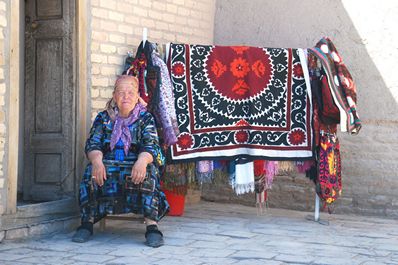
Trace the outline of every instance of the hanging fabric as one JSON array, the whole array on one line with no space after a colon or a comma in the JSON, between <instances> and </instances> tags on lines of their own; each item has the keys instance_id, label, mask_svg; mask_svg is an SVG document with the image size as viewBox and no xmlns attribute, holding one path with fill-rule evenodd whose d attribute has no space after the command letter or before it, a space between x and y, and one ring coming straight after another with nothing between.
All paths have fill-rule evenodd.
<instances>
[{"instance_id":1,"label":"hanging fabric","mask_svg":"<svg viewBox=\"0 0 398 265\"><path fill-rule=\"evenodd\" d=\"M174 161L185 161L203 159L236 159L244 157L252 160L272 158L278 159L295 158L312 158L311 102L309 86L305 78L306 58L302 49L265 48L242 46L220 46L171 44L168 61L171 77L180 133L177 144L171 147L171 154Z\"/></svg>"},{"instance_id":2,"label":"hanging fabric","mask_svg":"<svg viewBox=\"0 0 398 265\"><path fill-rule=\"evenodd\" d=\"M254 166L253 162L247 162L249 163L241 164L236 164L235 167L235 182L233 188L235 191L237 195L246 194L244 193L254 192Z\"/></svg>"}]
</instances>

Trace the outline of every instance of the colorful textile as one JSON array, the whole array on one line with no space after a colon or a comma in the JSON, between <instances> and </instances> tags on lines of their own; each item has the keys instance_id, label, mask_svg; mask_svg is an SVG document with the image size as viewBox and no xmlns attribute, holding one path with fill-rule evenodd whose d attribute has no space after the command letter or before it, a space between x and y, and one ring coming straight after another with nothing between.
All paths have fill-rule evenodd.
<instances>
[{"instance_id":1,"label":"colorful textile","mask_svg":"<svg viewBox=\"0 0 398 265\"><path fill-rule=\"evenodd\" d=\"M153 64L160 68L160 76L161 80L159 80L160 84L158 94L159 92L159 104L157 108L159 115L162 127L163 135L163 139L165 144L170 145L177 143L178 127L176 116L176 113L174 105L174 98L172 92L172 87L168 70L166 65L156 52L152 52L152 58Z\"/></svg>"},{"instance_id":2,"label":"colorful textile","mask_svg":"<svg viewBox=\"0 0 398 265\"><path fill-rule=\"evenodd\" d=\"M340 147L339 142L336 136L332 134L326 134L321 136L319 152L318 171L318 175L316 181L316 190L320 198L328 204L333 203L341 194L342 189L341 174L341 170Z\"/></svg>"},{"instance_id":3,"label":"colorful textile","mask_svg":"<svg viewBox=\"0 0 398 265\"><path fill-rule=\"evenodd\" d=\"M265 168L265 188L268 189L266 190L271 189L274 177L278 174L279 170L279 165L278 161L266 161Z\"/></svg>"},{"instance_id":4,"label":"colorful textile","mask_svg":"<svg viewBox=\"0 0 398 265\"><path fill-rule=\"evenodd\" d=\"M160 147L153 116L148 112L144 111L140 112L137 120L128 126L131 137L131 142L127 154L123 157L124 161L117 160L117 155L118 151L123 151L124 145L118 142L113 150L110 149L111 137L114 123L106 111L102 111L97 116L94 121L88 138L86 142L85 149L86 154L94 150L100 150L103 154L103 158L108 164L106 165L107 175L111 176L106 184L101 189L93 185L91 178L92 164L87 165L80 187L80 205L82 221L97 221L108 213L125 213L130 212L143 213L145 217L157 221L167 213L169 207L164 195L160 188L160 176L158 168L165 165L165 158ZM131 174L131 166L137 159L140 152L149 152L153 157L153 162L147 170L147 179L151 179L154 184L153 193L138 191L126 194L125 185L122 181L127 175ZM124 199L117 204L115 204L118 200L114 198ZM120 165L128 163L130 167ZM92 200L100 196L101 200Z\"/></svg>"},{"instance_id":5,"label":"colorful textile","mask_svg":"<svg viewBox=\"0 0 398 265\"><path fill-rule=\"evenodd\" d=\"M290 158L308 158L312 156L311 101L309 97L310 93L305 78L306 59L302 60L303 51L299 49L263 48L236 46L214 46L171 44L168 62L173 86L178 124L181 133L178 137L178 141L171 149L172 160L192 160L200 158L210 159L226 157L232 159L245 157L251 159L275 158L279 159Z\"/></svg>"},{"instance_id":6,"label":"colorful textile","mask_svg":"<svg viewBox=\"0 0 398 265\"><path fill-rule=\"evenodd\" d=\"M358 115L356 107L357 98L356 95L356 87L351 75L331 40L325 36L317 43L315 47L307 50L312 54L318 58L322 66L322 69L326 76L327 80L323 78L324 86L327 83L335 103L339 109L340 115L340 127L341 131L346 132L346 131L352 134L357 134L361 127L361 122ZM330 115L333 111L333 105L328 105L326 110ZM324 97L327 97L328 93L324 93ZM327 98L325 102L331 102Z\"/></svg>"}]
</instances>

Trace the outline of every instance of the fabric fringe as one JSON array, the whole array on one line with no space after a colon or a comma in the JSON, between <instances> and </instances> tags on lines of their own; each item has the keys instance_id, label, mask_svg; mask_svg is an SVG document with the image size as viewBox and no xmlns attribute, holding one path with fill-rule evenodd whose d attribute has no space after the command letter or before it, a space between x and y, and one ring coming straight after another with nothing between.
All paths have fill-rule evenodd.
<instances>
[{"instance_id":1,"label":"fabric fringe","mask_svg":"<svg viewBox=\"0 0 398 265\"><path fill-rule=\"evenodd\" d=\"M242 184L236 184L233 187L234 190L237 195L240 195L251 192L254 192L255 186L254 182L250 182L252 183Z\"/></svg>"},{"instance_id":2,"label":"fabric fringe","mask_svg":"<svg viewBox=\"0 0 398 265\"><path fill-rule=\"evenodd\" d=\"M277 161L266 161L265 168L265 184L266 190L267 190L271 189L274 177L278 174L279 170L279 162Z\"/></svg>"},{"instance_id":3,"label":"fabric fringe","mask_svg":"<svg viewBox=\"0 0 398 265\"><path fill-rule=\"evenodd\" d=\"M278 164L279 169L279 173L284 174L288 174L294 172L296 168L294 162L292 161L279 161Z\"/></svg>"}]
</instances>

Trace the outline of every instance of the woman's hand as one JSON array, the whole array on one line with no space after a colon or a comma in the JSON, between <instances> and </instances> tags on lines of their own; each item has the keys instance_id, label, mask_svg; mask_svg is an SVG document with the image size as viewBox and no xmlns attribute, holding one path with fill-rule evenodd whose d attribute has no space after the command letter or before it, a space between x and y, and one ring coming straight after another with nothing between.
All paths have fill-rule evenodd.
<instances>
[{"instance_id":1,"label":"woman's hand","mask_svg":"<svg viewBox=\"0 0 398 265\"><path fill-rule=\"evenodd\" d=\"M101 159L100 161L93 162L92 165L92 178L99 186L103 186L104 183L107 178L106 175L106 169Z\"/></svg>"},{"instance_id":2,"label":"woman's hand","mask_svg":"<svg viewBox=\"0 0 398 265\"><path fill-rule=\"evenodd\" d=\"M91 175L93 180L94 180L97 185L102 186L107 178L106 175L106 169L104 165L102 160L103 156L102 152L97 150L95 150L88 153L88 157L92 164L92 170Z\"/></svg>"},{"instance_id":3,"label":"woman's hand","mask_svg":"<svg viewBox=\"0 0 398 265\"><path fill-rule=\"evenodd\" d=\"M153 159L152 155L147 152L144 152L140 153L137 160L134 164L132 171L131 177L134 184L139 184L143 182L146 176L146 171L147 165L153 161Z\"/></svg>"}]
</instances>

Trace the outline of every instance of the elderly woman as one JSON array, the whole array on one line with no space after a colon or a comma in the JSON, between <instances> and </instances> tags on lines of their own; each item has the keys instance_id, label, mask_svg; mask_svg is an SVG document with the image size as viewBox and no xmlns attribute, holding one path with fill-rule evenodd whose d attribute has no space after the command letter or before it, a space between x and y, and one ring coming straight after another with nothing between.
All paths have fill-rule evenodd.
<instances>
[{"instance_id":1,"label":"elderly woman","mask_svg":"<svg viewBox=\"0 0 398 265\"><path fill-rule=\"evenodd\" d=\"M157 222L168 212L169 207L164 194L160 189L159 176L159 167L164 165L165 159L160 148L154 118L146 109L146 103L139 97L137 77L122 75L116 81L112 99L107 103L106 110L99 113L94 122L85 146L86 155L90 162L86 169L81 183L79 200L81 212L81 224L72 239L75 242L86 242L93 233L93 224L109 214L117 214L130 212L144 214L146 226L146 244L152 247L158 247L163 245L163 235L158 229Z\"/></svg>"}]
</instances>

